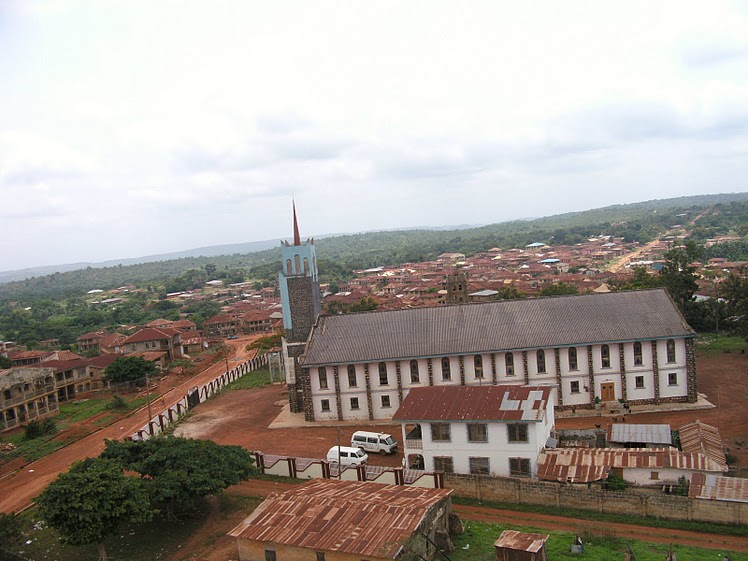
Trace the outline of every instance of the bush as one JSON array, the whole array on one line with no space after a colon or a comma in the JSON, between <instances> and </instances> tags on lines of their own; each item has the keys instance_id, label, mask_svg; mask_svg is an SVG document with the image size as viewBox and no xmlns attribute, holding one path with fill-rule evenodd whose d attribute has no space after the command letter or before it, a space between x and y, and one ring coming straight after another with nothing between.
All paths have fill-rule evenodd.
<instances>
[{"instance_id":1,"label":"bush","mask_svg":"<svg viewBox=\"0 0 748 561\"><path fill-rule=\"evenodd\" d=\"M112 399L108 404L107 402L106 408L112 410L125 410L129 408L127 402L119 395L114 394Z\"/></svg>"},{"instance_id":2,"label":"bush","mask_svg":"<svg viewBox=\"0 0 748 561\"><path fill-rule=\"evenodd\" d=\"M24 429L24 436L26 440L32 440L39 437L56 432L57 428L56 423L54 419L48 418L40 421L35 419L29 422Z\"/></svg>"},{"instance_id":3,"label":"bush","mask_svg":"<svg viewBox=\"0 0 748 561\"><path fill-rule=\"evenodd\" d=\"M613 475L609 475L607 479L607 484L606 489L610 491L623 491L627 488L628 484L622 477L617 476Z\"/></svg>"}]
</instances>

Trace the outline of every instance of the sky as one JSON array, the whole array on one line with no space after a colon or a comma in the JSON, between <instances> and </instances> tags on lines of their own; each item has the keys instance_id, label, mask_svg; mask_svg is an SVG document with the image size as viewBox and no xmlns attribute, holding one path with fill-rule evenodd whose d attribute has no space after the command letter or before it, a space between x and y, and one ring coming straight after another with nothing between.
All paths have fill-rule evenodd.
<instances>
[{"instance_id":1,"label":"sky","mask_svg":"<svg viewBox=\"0 0 748 561\"><path fill-rule=\"evenodd\" d=\"M302 236L414 227L490 223L683 195L748 191L748 2L660 1L373 1L0 0L0 270L135 257L215 245L292 237L291 204L295 198Z\"/></svg>"}]
</instances>

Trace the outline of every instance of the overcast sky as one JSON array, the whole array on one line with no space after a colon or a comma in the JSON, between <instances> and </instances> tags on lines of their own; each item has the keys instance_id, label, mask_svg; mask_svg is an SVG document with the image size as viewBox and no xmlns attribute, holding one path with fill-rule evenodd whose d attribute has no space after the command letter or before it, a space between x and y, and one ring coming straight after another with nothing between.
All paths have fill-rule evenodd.
<instances>
[{"instance_id":1,"label":"overcast sky","mask_svg":"<svg viewBox=\"0 0 748 561\"><path fill-rule=\"evenodd\" d=\"M748 191L748 3L710 1L458 1L211 1L0 0L0 271L42 265L133 257L219 244L291 237L291 196L295 197L303 236L407 227L489 223L680 195Z\"/></svg>"}]
</instances>

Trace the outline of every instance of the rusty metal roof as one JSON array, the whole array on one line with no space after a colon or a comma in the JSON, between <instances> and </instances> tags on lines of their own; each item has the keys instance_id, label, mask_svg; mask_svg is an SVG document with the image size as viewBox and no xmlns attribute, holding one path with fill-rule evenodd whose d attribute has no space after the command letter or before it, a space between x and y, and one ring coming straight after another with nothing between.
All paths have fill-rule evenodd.
<instances>
[{"instance_id":1,"label":"rusty metal roof","mask_svg":"<svg viewBox=\"0 0 748 561\"><path fill-rule=\"evenodd\" d=\"M610 442L625 443L629 442L638 443L649 443L665 445L671 445L671 426L667 424L645 424L613 423L611 429Z\"/></svg>"},{"instance_id":2,"label":"rusty metal roof","mask_svg":"<svg viewBox=\"0 0 748 561\"><path fill-rule=\"evenodd\" d=\"M450 495L452 490L380 484L376 483L318 479L277 495L271 495L258 508L228 535L233 537L262 542L271 542L320 551L341 552L360 556L394 558L420 524L430 507Z\"/></svg>"},{"instance_id":3,"label":"rusty metal roof","mask_svg":"<svg viewBox=\"0 0 748 561\"><path fill-rule=\"evenodd\" d=\"M552 386L489 385L485 386L432 386L412 388L392 418L396 421L540 421L544 419L546 406L551 396Z\"/></svg>"},{"instance_id":4,"label":"rusty metal roof","mask_svg":"<svg viewBox=\"0 0 748 561\"><path fill-rule=\"evenodd\" d=\"M637 340L694 336L692 331L664 289L649 290L501 301L496 302L369 312L319 317L311 333L302 362L304 366L311 366L480 353Z\"/></svg>"},{"instance_id":5,"label":"rusty metal roof","mask_svg":"<svg viewBox=\"0 0 748 561\"><path fill-rule=\"evenodd\" d=\"M536 553L542 549L545 543L549 539L549 535L542 534L526 533L513 530L505 530L494 544L496 548L508 549L533 553Z\"/></svg>"},{"instance_id":6,"label":"rusty metal roof","mask_svg":"<svg viewBox=\"0 0 748 561\"><path fill-rule=\"evenodd\" d=\"M725 477L716 475L696 473L691 476L689 491L689 497L701 499L748 503L748 479L741 478Z\"/></svg>"},{"instance_id":7,"label":"rusty metal roof","mask_svg":"<svg viewBox=\"0 0 748 561\"><path fill-rule=\"evenodd\" d=\"M727 470L704 454L682 452L672 448L627 449L615 448L589 448L587 449L563 449L545 450L538 456L538 479L576 483L586 483L603 479L611 468L636 469L664 469L668 468L719 473Z\"/></svg>"},{"instance_id":8,"label":"rusty metal roof","mask_svg":"<svg viewBox=\"0 0 748 561\"><path fill-rule=\"evenodd\" d=\"M699 452L707 456L724 468L723 471L727 471L727 463L721 436L717 427L712 426L697 420L682 426L678 428L682 452Z\"/></svg>"}]
</instances>

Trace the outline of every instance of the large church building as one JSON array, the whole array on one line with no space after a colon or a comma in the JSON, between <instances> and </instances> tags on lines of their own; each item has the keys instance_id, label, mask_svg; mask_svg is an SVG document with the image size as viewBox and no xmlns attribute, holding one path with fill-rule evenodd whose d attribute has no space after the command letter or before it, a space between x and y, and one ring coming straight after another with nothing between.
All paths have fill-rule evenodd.
<instances>
[{"instance_id":1,"label":"large church building","mask_svg":"<svg viewBox=\"0 0 748 561\"><path fill-rule=\"evenodd\" d=\"M664 289L514 300L326 316L319 316L319 288L312 240L301 244L294 216L295 243L283 245L284 269L280 276L286 338L284 344L291 411L304 412L306 420L390 420L411 388L427 386L524 384L553 386L557 408L592 408L596 402L624 401L632 405L697 401L697 388L693 338L695 334Z\"/></svg>"}]
</instances>

